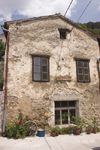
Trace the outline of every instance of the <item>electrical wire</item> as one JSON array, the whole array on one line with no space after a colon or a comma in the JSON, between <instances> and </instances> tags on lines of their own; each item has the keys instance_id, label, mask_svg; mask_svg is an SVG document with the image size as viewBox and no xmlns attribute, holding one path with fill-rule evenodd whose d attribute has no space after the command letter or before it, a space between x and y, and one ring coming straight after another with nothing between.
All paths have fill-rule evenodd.
<instances>
[{"instance_id":1,"label":"electrical wire","mask_svg":"<svg viewBox=\"0 0 100 150\"><path fill-rule=\"evenodd\" d=\"M64 15L64 18L69 9L73 1L73 0L70 2L70 4L67 9Z\"/></svg>"},{"instance_id":2,"label":"electrical wire","mask_svg":"<svg viewBox=\"0 0 100 150\"><path fill-rule=\"evenodd\" d=\"M78 22L86 10L90 4L92 0L89 1L89 2L80 16L76 23L78 23Z\"/></svg>"}]
</instances>

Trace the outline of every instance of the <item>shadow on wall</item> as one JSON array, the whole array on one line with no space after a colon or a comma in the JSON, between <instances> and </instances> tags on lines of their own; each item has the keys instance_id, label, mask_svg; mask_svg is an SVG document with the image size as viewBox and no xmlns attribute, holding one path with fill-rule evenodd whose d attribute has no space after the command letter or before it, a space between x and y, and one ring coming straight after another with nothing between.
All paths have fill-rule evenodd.
<instances>
[{"instance_id":1,"label":"shadow on wall","mask_svg":"<svg viewBox=\"0 0 100 150\"><path fill-rule=\"evenodd\" d=\"M91 148L94 150L100 150L100 147L94 147L96 148Z\"/></svg>"}]
</instances>

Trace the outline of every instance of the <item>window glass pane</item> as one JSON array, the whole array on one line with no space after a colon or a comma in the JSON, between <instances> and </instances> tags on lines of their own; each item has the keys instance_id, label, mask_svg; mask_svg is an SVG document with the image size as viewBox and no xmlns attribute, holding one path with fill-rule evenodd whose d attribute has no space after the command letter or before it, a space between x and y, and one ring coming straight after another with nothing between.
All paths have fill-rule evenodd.
<instances>
[{"instance_id":1,"label":"window glass pane","mask_svg":"<svg viewBox=\"0 0 100 150\"><path fill-rule=\"evenodd\" d=\"M69 106L71 107L75 106L75 101L69 101Z\"/></svg>"},{"instance_id":2,"label":"window glass pane","mask_svg":"<svg viewBox=\"0 0 100 150\"><path fill-rule=\"evenodd\" d=\"M40 72L40 66L34 66L34 72Z\"/></svg>"},{"instance_id":3,"label":"window glass pane","mask_svg":"<svg viewBox=\"0 0 100 150\"><path fill-rule=\"evenodd\" d=\"M67 107L67 101L61 101L61 107Z\"/></svg>"},{"instance_id":4,"label":"window glass pane","mask_svg":"<svg viewBox=\"0 0 100 150\"><path fill-rule=\"evenodd\" d=\"M83 75L79 75L79 80L82 81L83 81Z\"/></svg>"},{"instance_id":5,"label":"window glass pane","mask_svg":"<svg viewBox=\"0 0 100 150\"><path fill-rule=\"evenodd\" d=\"M84 67L88 67L88 62L84 62Z\"/></svg>"},{"instance_id":6,"label":"window glass pane","mask_svg":"<svg viewBox=\"0 0 100 150\"><path fill-rule=\"evenodd\" d=\"M78 67L82 67L82 62L80 61L78 61Z\"/></svg>"},{"instance_id":7,"label":"window glass pane","mask_svg":"<svg viewBox=\"0 0 100 150\"><path fill-rule=\"evenodd\" d=\"M48 79L48 77L47 73L42 73L42 79Z\"/></svg>"},{"instance_id":8,"label":"window glass pane","mask_svg":"<svg viewBox=\"0 0 100 150\"><path fill-rule=\"evenodd\" d=\"M55 110L55 123L56 125L60 124L60 110Z\"/></svg>"},{"instance_id":9,"label":"window glass pane","mask_svg":"<svg viewBox=\"0 0 100 150\"><path fill-rule=\"evenodd\" d=\"M87 81L89 80L88 75L84 75L84 80Z\"/></svg>"},{"instance_id":10,"label":"window glass pane","mask_svg":"<svg viewBox=\"0 0 100 150\"><path fill-rule=\"evenodd\" d=\"M34 60L34 64L36 65L40 65L40 58L35 57Z\"/></svg>"},{"instance_id":11,"label":"window glass pane","mask_svg":"<svg viewBox=\"0 0 100 150\"><path fill-rule=\"evenodd\" d=\"M60 31L60 39L66 39L66 32L64 32Z\"/></svg>"},{"instance_id":12,"label":"window glass pane","mask_svg":"<svg viewBox=\"0 0 100 150\"><path fill-rule=\"evenodd\" d=\"M78 73L82 73L82 68L78 68Z\"/></svg>"},{"instance_id":13,"label":"window glass pane","mask_svg":"<svg viewBox=\"0 0 100 150\"><path fill-rule=\"evenodd\" d=\"M47 66L42 66L42 72L47 72Z\"/></svg>"},{"instance_id":14,"label":"window glass pane","mask_svg":"<svg viewBox=\"0 0 100 150\"><path fill-rule=\"evenodd\" d=\"M34 80L40 80L40 73L34 73Z\"/></svg>"},{"instance_id":15,"label":"window glass pane","mask_svg":"<svg viewBox=\"0 0 100 150\"><path fill-rule=\"evenodd\" d=\"M84 74L88 74L88 69L84 69Z\"/></svg>"},{"instance_id":16,"label":"window glass pane","mask_svg":"<svg viewBox=\"0 0 100 150\"><path fill-rule=\"evenodd\" d=\"M75 109L71 109L73 110L70 110L70 124L73 120L72 116L76 117L75 116Z\"/></svg>"},{"instance_id":17,"label":"window glass pane","mask_svg":"<svg viewBox=\"0 0 100 150\"><path fill-rule=\"evenodd\" d=\"M47 65L47 58L42 58L42 65Z\"/></svg>"},{"instance_id":18,"label":"window glass pane","mask_svg":"<svg viewBox=\"0 0 100 150\"><path fill-rule=\"evenodd\" d=\"M55 101L55 107L60 107L60 101Z\"/></svg>"},{"instance_id":19,"label":"window glass pane","mask_svg":"<svg viewBox=\"0 0 100 150\"><path fill-rule=\"evenodd\" d=\"M62 124L68 124L68 110L62 110Z\"/></svg>"}]
</instances>

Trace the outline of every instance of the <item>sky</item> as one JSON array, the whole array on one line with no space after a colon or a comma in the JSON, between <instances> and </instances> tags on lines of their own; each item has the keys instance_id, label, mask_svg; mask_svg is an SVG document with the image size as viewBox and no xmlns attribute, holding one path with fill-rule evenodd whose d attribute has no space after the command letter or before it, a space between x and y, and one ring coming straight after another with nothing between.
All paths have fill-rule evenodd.
<instances>
[{"instance_id":1,"label":"sky","mask_svg":"<svg viewBox=\"0 0 100 150\"><path fill-rule=\"evenodd\" d=\"M15 20L24 19L35 17L50 15L52 15L56 13L60 13L63 15L64 15L71 1L72 0L0 0L0 24L4 24L4 22L9 21ZM77 22L77 21L84 10L90 1L92 1L91 2L79 21L81 23L86 23L91 21L92 22L96 22L100 21L100 0L73 0L73 1L70 8L67 13L65 17L66 17L75 22ZM0 33L2 33L2 30L0 26Z\"/></svg>"}]
</instances>

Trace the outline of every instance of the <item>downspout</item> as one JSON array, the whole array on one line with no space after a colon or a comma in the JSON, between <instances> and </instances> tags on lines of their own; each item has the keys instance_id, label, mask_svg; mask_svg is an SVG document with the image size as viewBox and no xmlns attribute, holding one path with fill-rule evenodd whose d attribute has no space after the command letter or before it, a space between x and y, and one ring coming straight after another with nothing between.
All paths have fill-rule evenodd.
<instances>
[{"instance_id":1,"label":"downspout","mask_svg":"<svg viewBox=\"0 0 100 150\"><path fill-rule=\"evenodd\" d=\"M97 60L97 65L99 78L99 93L100 91L100 56Z\"/></svg>"},{"instance_id":2,"label":"downspout","mask_svg":"<svg viewBox=\"0 0 100 150\"><path fill-rule=\"evenodd\" d=\"M10 31L1 26L3 31L6 31L7 33L7 40L5 52L5 57L4 70L4 88L3 86L4 94L4 106L3 119L3 124L2 135L5 136L5 128L6 120L6 116L7 102L7 86L8 72L8 59L9 47L10 35Z\"/></svg>"}]
</instances>

